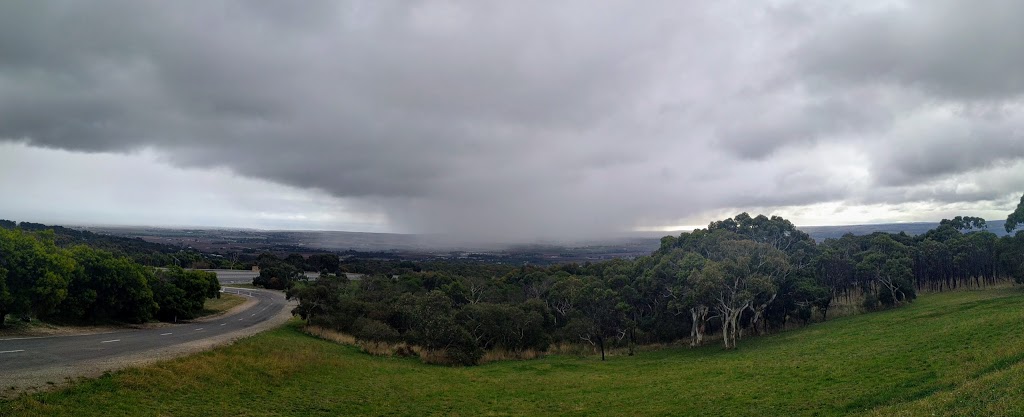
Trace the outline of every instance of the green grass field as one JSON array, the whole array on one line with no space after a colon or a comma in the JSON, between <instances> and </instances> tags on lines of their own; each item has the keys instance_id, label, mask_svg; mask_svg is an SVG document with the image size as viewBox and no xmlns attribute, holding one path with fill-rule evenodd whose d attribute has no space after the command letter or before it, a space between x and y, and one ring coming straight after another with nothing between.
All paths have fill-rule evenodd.
<instances>
[{"instance_id":1,"label":"green grass field","mask_svg":"<svg viewBox=\"0 0 1024 417\"><path fill-rule=\"evenodd\" d=\"M240 305L245 302L246 298L241 296L227 293L221 293L219 298L210 298L205 301L200 317L223 313L236 306Z\"/></svg>"},{"instance_id":2,"label":"green grass field","mask_svg":"<svg viewBox=\"0 0 1024 417\"><path fill-rule=\"evenodd\" d=\"M226 288L241 288L248 289L263 288L261 287L257 287L254 285L250 283L237 283L235 284L226 284L221 287Z\"/></svg>"},{"instance_id":3,"label":"green grass field","mask_svg":"<svg viewBox=\"0 0 1024 417\"><path fill-rule=\"evenodd\" d=\"M742 340L737 351L722 351L717 345L698 349L677 348L613 357L603 363L596 357L553 356L531 361L495 363L472 368L448 368L421 364L417 359L371 357L353 348L315 339L300 332L295 323L214 351L86 381L64 391L27 395L0 404L0 415L116 416L121 415L462 415L881 415L1024 415L1024 292L1014 287L988 290L925 295L912 305L900 309L843 318L776 335Z\"/></svg>"}]
</instances>

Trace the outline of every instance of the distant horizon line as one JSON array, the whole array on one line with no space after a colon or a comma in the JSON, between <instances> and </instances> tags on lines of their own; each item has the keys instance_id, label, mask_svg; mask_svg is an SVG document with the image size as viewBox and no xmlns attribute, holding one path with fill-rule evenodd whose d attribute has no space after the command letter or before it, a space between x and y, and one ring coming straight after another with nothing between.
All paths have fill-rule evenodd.
<instances>
[{"instance_id":1,"label":"distant horizon line","mask_svg":"<svg viewBox=\"0 0 1024 417\"><path fill-rule=\"evenodd\" d=\"M1 219L22 223L35 223L50 226L76 227L83 228L141 228L183 230L226 230L276 232L331 232L388 235L417 236L456 236L444 233L381 232L334 229L291 229L225 226L181 225L112 224L94 223L46 223L6 219ZM650 228L613 232L608 235L626 235L688 232L707 228L707 226L685 225L662 229ZM795 225L798 229L806 227L832 227L865 226L903 224L907 225L918 224L939 224L940 220L935 221L903 221L835 224ZM1004 220L987 220L987 222L996 222Z\"/></svg>"}]
</instances>

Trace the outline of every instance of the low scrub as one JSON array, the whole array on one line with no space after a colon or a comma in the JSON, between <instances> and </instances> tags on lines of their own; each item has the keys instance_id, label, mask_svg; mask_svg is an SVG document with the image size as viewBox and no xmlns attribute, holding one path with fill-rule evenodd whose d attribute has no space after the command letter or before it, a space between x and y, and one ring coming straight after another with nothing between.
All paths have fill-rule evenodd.
<instances>
[{"instance_id":1,"label":"low scrub","mask_svg":"<svg viewBox=\"0 0 1024 417\"><path fill-rule=\"evenodd\" d=\"M345 345L357 347L363 352L374 356L393 357L415 357L420 359L423 363L450 366L464 365L457 359L451 357L447 351L439 349L429 349L421 346L411 345L405 342L392 342L365 340L346 333L315 325L307 325L302 328L305 333L326 340ZM529 360L543 357L545 353L534 349L517 350L493 349L483 353L476 363L481 364L501 361L516 360ZM593 348L588 350L593 353Z\"/></svg>"}]
</instances>

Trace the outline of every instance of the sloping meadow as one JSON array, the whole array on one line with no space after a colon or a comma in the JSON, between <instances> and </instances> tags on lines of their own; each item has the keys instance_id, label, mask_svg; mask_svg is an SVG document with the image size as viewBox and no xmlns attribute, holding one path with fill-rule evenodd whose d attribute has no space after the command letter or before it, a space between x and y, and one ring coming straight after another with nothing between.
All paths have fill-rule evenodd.
<instances>
[{"instance_id":1,"label":"sloping meadow","mask_svg":"<svg viewBox=\"0 0 1024 417\"><path fill-rule=\"evenodd\" d=\"M842 318L775 335L739 340L739 350L723 350L717 345L697 349L675 348L611 356L603 363L598 356L550 355L536 360L499 362L473 367L454 368L423 364L417 359L372 356L353 348L303 334L299 322L210 352L82 382L67 390L26 395L0 403L0 415L25 415L323 415L844 415L848 414L963 415L980 413L1003 415L1024 411L1022 368L1024 356L1024 294L1019 288L1004 288L931 294L904 308Z\"/></svg>"}]
</instances>

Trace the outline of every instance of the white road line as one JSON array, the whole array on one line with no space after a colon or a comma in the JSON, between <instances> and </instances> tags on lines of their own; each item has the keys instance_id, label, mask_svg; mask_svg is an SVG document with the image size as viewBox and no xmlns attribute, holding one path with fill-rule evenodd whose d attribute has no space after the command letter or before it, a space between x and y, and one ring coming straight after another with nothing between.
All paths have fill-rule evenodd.
<instances>
[{"instance_id":1,"label":"white road line","mask_svg":"<svg viewBox=\"0 0 1024 417\"><path fill-rule=\"evenodd\" d=\"M11 353L25 352L23 351L25 350L9 350L7 351L0 351L0 354Z\"/></svg>"},{"instance_id":2,"label":"white road line","mask_svg":"<svg viewBox=\"0 0 1024 417\"><path fill-rule=\"evenodd\" d=\"M114 339L112 340L102 341L99 343L107 343L116 342L120 342L120 339Z\"/></svg>"},{"instance_id":3,"label":"white road line","mask_svg":"<svg viewBox=\"0 0 1024 417\"><path fill-rule=\"evenodd\" d=\"M227 324L228 323L221 323L220 326L223 326Z\"/></svg>"},{"instance_id":4,"label":"white road line","mask_svg":"<svg viewBox=\"0 0 1024 417\"><path fill-rule=\"evenodd\" d=\"M171 335L173 333L164 333L162 334L159 335L161 336Z\"/></svg>"},{"instance_id":5,"label":"white road line","mask_svg":"<svg viewBox=\"0 0 1024 417\"><path fill-rule=\"evenodd\" d=\"M195 331L200 331L204 329L205 328L199 328L195 329Z\"/></svg>"}]
</instances>

